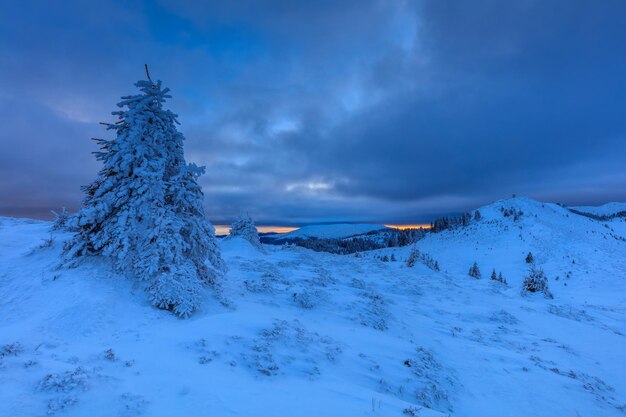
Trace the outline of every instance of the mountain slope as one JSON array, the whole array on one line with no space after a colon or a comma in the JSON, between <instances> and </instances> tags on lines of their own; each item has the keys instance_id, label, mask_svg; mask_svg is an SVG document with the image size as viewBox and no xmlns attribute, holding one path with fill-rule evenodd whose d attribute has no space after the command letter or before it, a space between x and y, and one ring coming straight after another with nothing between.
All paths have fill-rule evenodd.
<instances>
[{"instance_id":1,"label":"mountain slope","mask_svg":"<svg viewBox=\"0 0 626 417\"><path fill-rule=\"evenodd\" d=\"M0 415L112 416L232 415L253 416L445 416L623 416L626 333L624 244L601 222L563 212L562 207L521 199L498 202L480 209L483 219L467 228L430 235L417 245L440 261L442 272L435 272L418 263L413 269L403 264L410 248L383 249L355 257L313 252L299 247L265 245L263 254L240 239L219 242L229 271L219 295L207 289L204 309L187 321L151 308L140 286L112 272L106 260L93 258L74 269L57 269L60 251L69 234L48 232L49 223L0 218L0 387ZM523 259L529 249L546 270L555 299L520 295L519 288L526 266ZM492 266L503 271L509 280L509 287L485 279ZM485 276L480 281L467 276L468 267L476 259ZM503 215L500 207L524 210L517 221ZM393 252L400 262L382 262L375 257Z\"/></svg>"},{"instance_id":2,"label":"mountain slope","mask_svg":"<svg viewBox=\"0 0 626 417\"><path fill-rule=\"evenodd\" d=\"M626 212L626 203L620 202L612 202L599 206L581 206L571 207L574 209L584 213L587 213L599 216L610 216L622 212Z\"/></svg>"}]
</instances>

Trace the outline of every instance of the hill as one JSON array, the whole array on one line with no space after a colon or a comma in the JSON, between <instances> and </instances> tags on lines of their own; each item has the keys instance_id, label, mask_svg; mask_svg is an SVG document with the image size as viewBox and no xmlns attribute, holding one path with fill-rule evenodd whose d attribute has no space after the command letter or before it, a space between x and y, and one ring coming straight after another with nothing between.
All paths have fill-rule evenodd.
<instances>
[{"instance_id":1,"label":"hill","mask_svg":"<svg viewBox=\"0 0 626 417\"><path fill-rule=\"evenodd\" d=\"M611 216L615 215L619 213L626 213L626 203L618 202L612 202L599 206L576 206L571 208L581 212L590 214L598 216Z\"/></svg>"},{"instance_id":2,"label":"hill","mask_svg":"<svg viewBox=\"0 0 626 417\"><path fill-rule=\"evenodd\" d=\"M219 291L207 290L203 309L186 321L152 308L138 285L112 272L106 260L94 258L73 269L58 268L59 253L69 233L51 233L47 222L0 218L0 410L2 416L174 416L234 415L249 416L546 416L623 416L626 391L624 352L626 348L626 244L621 223L599 221L571 213L561 206L524 199L503 200L481 208L481 219L463 228L428 234L416 246L439 261L442 271L436 272L419 262L410 269L405 263L411 248L390 248L346 256L314 252L300 247L265 245L263 254L241 239L219 242L229 271ZM546 273L555 299L519 293L528 266L524 259L529 250ZM487 279L492 267L505 274L509 286ZM481 268L483 279L470 278L466 272L475 260ZM380 255L394 254L398 262L381 262Z\"/></svg>"}]
</instances>

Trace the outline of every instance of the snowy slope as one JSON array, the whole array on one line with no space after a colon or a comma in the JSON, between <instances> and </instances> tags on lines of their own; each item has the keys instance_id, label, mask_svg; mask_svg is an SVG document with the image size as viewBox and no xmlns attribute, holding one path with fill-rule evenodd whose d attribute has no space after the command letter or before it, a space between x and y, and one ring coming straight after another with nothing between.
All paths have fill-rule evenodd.
<instances>
[{"instance_id":1,"label":"snowy slope","mask_svg":"<svg viewBox=\"0 0 626 417\"><path fill-rule=\"evenodd\" d=\"M622 356L626 349L626 243L604 223L571 214L559 206L517 198L481 208L482 220L465 229L432 234L417 245L440 261L442 272L435 272L420 264L408 269L404 264L409 248L383 249L355 257L313 252L299 247L266 245L264 254L242 239L219 242L229 269L219 301L208 289L204 309L185 321L151 307L140 287L112 272L106 261L92 258L76 269L57 269L58 257L67 234L55 233L50 244L49 223L1 218L0 223L0 400L0 416L209 416L447 416L621 416L626 402L626 364ZM521 297L519 287L526 265L522 258L531 249L538 263L546 269L555 298L551 301L540 296ZM511 286L467 277L467 268L477 260L485 277L493 266L504 272ZM501 215L500 207L524 209L519 221ZM393 252L400 262L380 262L375 256Z\"/></svg>"},{"instance_id":2,"label":"snowy slope","mask_svg":"<svg viewBox=\"0 0 626 417\"><path fill-rule=\"evenodd\" d=\"M377 230L385 229L386 226L379 224L347 224L309 225L290 232L271 236L277 239L292 239L313 237L320 238L343 238L366 233Z\"/></svg>"},{"instance_id":3,"label":"snowy slope","mask_svg":"<svg viewBox=\"0 0 626 417\"><path fill-rule=\"evenodd\" d=\"M599 206L583 206L571 207L574 209L582 212L600 216L609 216L621 212L626 212L626 202L612 202Z\"/></svg>"}]
</instances>

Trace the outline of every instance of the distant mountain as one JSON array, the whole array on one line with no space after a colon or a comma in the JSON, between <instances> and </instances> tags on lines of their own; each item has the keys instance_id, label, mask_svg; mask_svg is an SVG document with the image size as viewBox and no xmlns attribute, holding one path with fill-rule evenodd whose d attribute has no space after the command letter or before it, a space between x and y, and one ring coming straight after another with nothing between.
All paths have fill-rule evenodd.
<instances>
[{"instance_id":1,"label":"distant mountain","mask_svg":"<svg viewBox=\"0 0 626 417\"><path fill-rule=\"evenodd\" d=\"M598 216L611 216L622 212L626 212L626 202L612 202L599 206L575 206L571 208L581 212L590 214Z\"/></svg>"},{"instance_id":2,"label":"distant mountain","mask_svg":"<svg viewBox=\"0 0 626 417\"><path fill-rule=\"evenodd\" d=\"M341 223L339 224L313 225L305 226L299 229L283 234L278 234L271 236L266 237L283 240L314 238L345 238L387 228L385 225L379 224L357 224Z\"/></svg>"}]
</instances>

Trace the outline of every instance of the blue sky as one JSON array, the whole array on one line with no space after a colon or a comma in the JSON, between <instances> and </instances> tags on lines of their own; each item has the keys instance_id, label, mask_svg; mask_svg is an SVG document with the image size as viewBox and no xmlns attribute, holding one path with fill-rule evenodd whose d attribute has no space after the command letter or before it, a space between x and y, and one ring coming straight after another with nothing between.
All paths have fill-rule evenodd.
<instances>
[{"instance_id":1,"label":"blue sky","mask_svg":"<svg viewBox=\"0 0 626 417\"><path fill-rule=\"evenodd\" d=\"M0 59L0 214L45 217L50 209L65 206L74 211L81 205L80 186L93 181L98 169L90 137L108 137L98 122L110 121L120 96L134 92L133 82L143 77L143 63L149 63L152 75L171 88L170 109L179 114L188 160L208 167L202 180L208 215L214 223L228 222L243 209L260 223L289 225L331 221L422 222L438 214L466 210L514 193L569 204L593 204L626 199L626 4L622 1L340 1L303 2L285 1L202 2L165 0L154 2L90 1L26 2L1 1Z\"/></svg>"}]
</instances>

